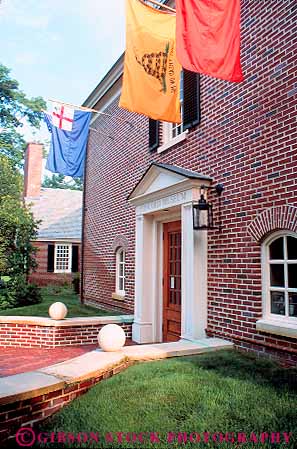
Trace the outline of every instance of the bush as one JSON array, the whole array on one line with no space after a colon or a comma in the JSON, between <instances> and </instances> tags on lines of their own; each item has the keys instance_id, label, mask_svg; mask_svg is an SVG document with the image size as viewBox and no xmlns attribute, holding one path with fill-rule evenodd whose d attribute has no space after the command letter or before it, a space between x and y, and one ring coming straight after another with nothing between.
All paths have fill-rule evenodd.
<instances>
[{"instance_id":1,"label":"bush","mask_svg":"<svg viewBox=\"0 0 297 449\"><path fill-rule=\"evenodd\" d=\"M9 290L8 288L1 288L0 291L0 311L3 310L11 308L13 308L16 306L16 302L12 294Z\"/></svg>"},{"instance_id":2,"label":"bush","mask_svg":"<svg viewBox=\"0 0 297 449\"><path fill-rule=\"evenodd\" d=\"M73 288L75 293L79 294L80 292L80 275L78 273L73 276L73 278L72 282Z\"/></svg>"},{"instance_id":3,"label":"bush","mask_svg":"<svg viewBox=\"0 0 297 449\"><path fill-rule=\"evenodd\" d=\"M41 289L36 285L27 283L25 276L18 276L12 280L8 284L8 289L14 299L16 307L20 307L30 305L41 303L42 301Z\"/></svg>"},{"instance_id":4,"label":"bush","mask_svg":"<svg viewBox=\"0 0 297 449\"><path fill-rule=\"evenodd\" d=\"M0 311L3 310L15 307L15 301L13 295L10 291L8 287L7 282L5 282L5 280L0 278Z\"/></svg>"}]
</instances>

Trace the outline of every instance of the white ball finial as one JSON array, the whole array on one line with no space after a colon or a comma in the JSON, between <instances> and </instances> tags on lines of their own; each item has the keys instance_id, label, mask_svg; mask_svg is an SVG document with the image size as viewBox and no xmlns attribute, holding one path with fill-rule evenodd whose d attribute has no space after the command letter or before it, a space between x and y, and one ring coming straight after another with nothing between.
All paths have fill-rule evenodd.
<instances>
[{"instance_id":1,"label":"white ball finial","mask_svg":"<svg viewBox=\"0 0 297 449\"><path fill-rule=\"evenodd\" d=\"M98 337L98 341L99 345L103 351L107 352L111 352L118 351L124 346L126 338L124 330L118 325L114 324L108 324L102 328L99 332Z\"/></svg>"},{"instance_id":2,"label":"white ball finial","mask_svg":"<svg viewBox=\"0 0 297 449\"><path fill-rule=\"evenodd\" d=\"M63 320L66 316L68 311L66 306L64 303L60 302L54 302L49 308L49 317L55 320Z\"/></svg>"}]
</instances>

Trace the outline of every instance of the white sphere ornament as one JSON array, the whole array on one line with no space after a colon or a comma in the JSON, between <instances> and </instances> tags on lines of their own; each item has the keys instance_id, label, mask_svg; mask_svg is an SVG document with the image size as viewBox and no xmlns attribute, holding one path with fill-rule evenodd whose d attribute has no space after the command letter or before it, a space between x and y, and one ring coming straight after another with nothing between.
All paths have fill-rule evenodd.
<instances>
[{"instance_id":1,"label":"white sphere ornament","mask_svg":"<svg viewBox=\"0 0 297 449\"><path fill-rule=\"evenodd\" d=\"M108 324L103 327L99 332L98 337L98 341L99 345L103 351L107 352L111 352L118 351L124 346L126 339L125 333L123 329L119 325L113 324Z\"/></svg>"},{"instance_id":2,"label":"white sphere ornament","mask_svg":"<svg viewBox=\"0 0 297 449\"><path fill-rule=\"evenodd\" d=\"M60 302L54 302L49 308L49 317L55 320L63 320L66 316L68 311L66 306L64 303Z\"/></svg>"}]
</instances>

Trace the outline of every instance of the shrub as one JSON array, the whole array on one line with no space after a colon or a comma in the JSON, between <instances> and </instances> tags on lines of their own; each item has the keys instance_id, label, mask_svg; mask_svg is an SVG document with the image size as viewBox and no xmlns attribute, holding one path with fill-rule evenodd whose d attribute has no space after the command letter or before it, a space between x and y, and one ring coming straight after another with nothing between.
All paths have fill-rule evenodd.
<instances>
[{"instance_id":1,"label":"shrub","mask_svg":"<svg viewBox=\"0 0 297 449\"><path fill-rule=\"evenodd\" d=\"M13 295L10 291L8 287L7 282L5 282L5 280L0 278L0 310L4 310L6 309L15 307L15 301Z\"/></svg>"},{"instance_id":2,"label":"shrub","mask_svg":"<svg viewBox=\"0 0 297 449\"><path fill-rule=\"evenodd\" d=\"M72 282L73 288L75 293L79 294L80 292L80 275L78 273L73 276L73 278Z\"/></svg>"},{"instance_id":3,"label":"shrub","mask_svg":"<svg viewBox=\"0 0 297 449\"><path fill-rule=\"evenodd\" d=\"M16 306L16 302L14 298L12 293L10 292L8 288L1 288L0 291L0 311L3 310L11 308L13 308Z\"/></svg>"},{"instance_id":4,"label":"shrub","mask_svg":"<svg viewBox=\"0 0 297 449\"><path fill-rule=\"evenodd\" d=\"M19 307L41 303L42 301L41 289L36 285L27 283L25 276L18 276L11 280L8 284L8 288L11 294L15 301L15 306Z\"/></svg>"}]
</instances>

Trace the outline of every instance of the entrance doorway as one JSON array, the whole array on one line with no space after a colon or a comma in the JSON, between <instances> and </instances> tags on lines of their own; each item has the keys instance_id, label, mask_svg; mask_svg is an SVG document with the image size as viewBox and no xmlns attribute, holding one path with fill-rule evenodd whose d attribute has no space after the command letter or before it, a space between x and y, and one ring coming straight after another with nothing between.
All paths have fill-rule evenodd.
<instances>
[{"instance_id":1,"label":"entrance doorway","mask_svg":"<svg viewBox=\"0 0 297 449\"><path fill-rule=\"evenodd\" d=\"M181 221L174 221L176 222L165 223L163 226L164 237L163 254L163 341L179 341L181 334Z\"/></svg>"}]
</instances>

